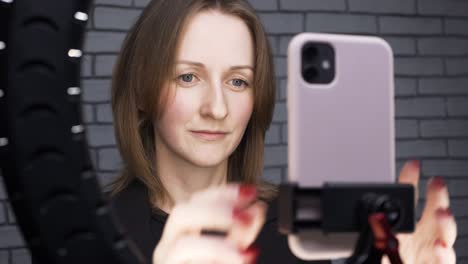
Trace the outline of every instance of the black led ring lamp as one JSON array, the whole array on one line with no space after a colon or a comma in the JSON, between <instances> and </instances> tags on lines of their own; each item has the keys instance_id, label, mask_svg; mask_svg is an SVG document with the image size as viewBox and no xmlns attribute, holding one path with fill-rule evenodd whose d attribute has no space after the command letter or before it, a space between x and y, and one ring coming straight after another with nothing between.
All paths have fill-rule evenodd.
<instances>
[{"instance_id":1,"label":"black led ring lamp","mask_svg":"<svg viewBox=\"0 0 468 264\"><path fill-rule=\"evenodd\" d=\"M80 66L83 39L91 0L0 0L0 165L8 194L18 223L32 255L33 263L100 263L144 263L144 259L134 244L125 239L122 227L118 224L101 192L89 158L80 105Z\"/></svg>"}]
</instances>

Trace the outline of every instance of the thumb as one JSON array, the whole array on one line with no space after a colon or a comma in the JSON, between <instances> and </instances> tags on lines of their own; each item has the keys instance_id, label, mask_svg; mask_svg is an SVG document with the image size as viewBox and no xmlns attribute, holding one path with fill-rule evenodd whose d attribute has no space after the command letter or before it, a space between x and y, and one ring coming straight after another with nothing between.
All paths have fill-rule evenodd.
<instances>
[{"instance_id":1,"label":"thumb","mask_svg":"<svg viewBox=\"0 0 468 264\"><path fill-rule=\"evenodd\" d=\"M416 160L412 160L410 161L405 163L405 164L401 170L398 182L404 184L411 184L414 186L415 190L415 204L418 200L419 196L418 190L418 186L420 175L420 161Z\"/></svg>"}]
</instances>

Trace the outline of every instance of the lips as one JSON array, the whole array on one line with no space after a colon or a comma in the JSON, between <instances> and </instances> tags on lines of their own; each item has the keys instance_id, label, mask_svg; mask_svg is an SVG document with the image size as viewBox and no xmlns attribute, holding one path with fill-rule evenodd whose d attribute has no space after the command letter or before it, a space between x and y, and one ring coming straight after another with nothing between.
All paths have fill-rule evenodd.
<instances>
[{"instance_id":1,"label":"lips","mask_svg":"<svg viewBox=\"0 0 468 264\"><path fill-rule=\"evenodd\" d=\"M191 131L192 134L197 137L206 140L211 140L209 141L215 140L219 140L223 138L227 135L227 132L217 131L206 131L203 130L199 131Z\"/></svg>"}]
</instances>

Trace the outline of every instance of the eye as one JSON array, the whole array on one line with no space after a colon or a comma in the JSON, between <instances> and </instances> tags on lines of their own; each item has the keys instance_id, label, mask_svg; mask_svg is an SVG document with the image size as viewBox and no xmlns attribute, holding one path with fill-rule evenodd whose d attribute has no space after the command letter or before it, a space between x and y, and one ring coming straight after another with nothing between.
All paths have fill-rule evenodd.
<instances>
[{"instance_id":1,"label":"eye","mask_svg":"<svg viewBox=\"0 0 468 264\"><path fill-rule=\"evenodd\" d=\"M192 74L183 74L179 76L178 75L178 79L183 81L184 82L188 82L188 83L192 82L192 81L194 77L194 75Z\"/></svg>"},{"instance_id":2,"label":"eye","mask_svg":"<svg viewBox=\"0 0 468 264\"><path fill-rule=\"evenodd\" d=\"M177 81L181 86L188 87L196 84L196 81L199 79L192 73L188 73L186 74L182 74L177 77Z\"/></svg>"},{"instance_id":3,"label":"eye","mask_svg":"<svg viewBox=\"0 0 468 264\"><path fill-rule=\"evenodd\" d=\"M247 87L248 85L248 84L245 80L239 79L232 79L231 82L233 86L238 87Z\"/></svg>"}]
</instances>

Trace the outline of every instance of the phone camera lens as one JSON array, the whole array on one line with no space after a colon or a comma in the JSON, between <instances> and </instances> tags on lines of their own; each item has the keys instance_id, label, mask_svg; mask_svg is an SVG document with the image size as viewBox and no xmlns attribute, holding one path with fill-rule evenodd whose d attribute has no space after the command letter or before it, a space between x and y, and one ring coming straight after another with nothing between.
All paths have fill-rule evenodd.
<instances>
[{"instance_id":1,"label":"phone camera lens","mask_svg":"<svg viewBox=\"0 0 468 264\"><path fill-rule=\"evenodd\" d=\"M335 54L334 49L329 43L321 42L307 42L302 46L301 53L301 69L302 77L305 82L312 84L327 84L332 82L335 77Z\"/></svg>"},{"instance_id":2,"label":"phone camera lens","mask_svg":"<svg viewBox=\"0 0 468 264\"><path fill-rule=\"evenodd\" d=\"M303 72L304 79L308 82L313 82L318 76L318 70L313 66L309 66L311 67L307 67Z\"/></svg>"},{"instance_id":3,"label":"phone camera lens","mask_svg":"<svg viewBox=\"0 0 468 264\"><path fill-rule=\"evenodd\" d=\"M304 48L304 53L303 51L304 59L307 61L314 61L318 55L318 51L317 47L309 45Z\"/></svg>"}]
</instances>

